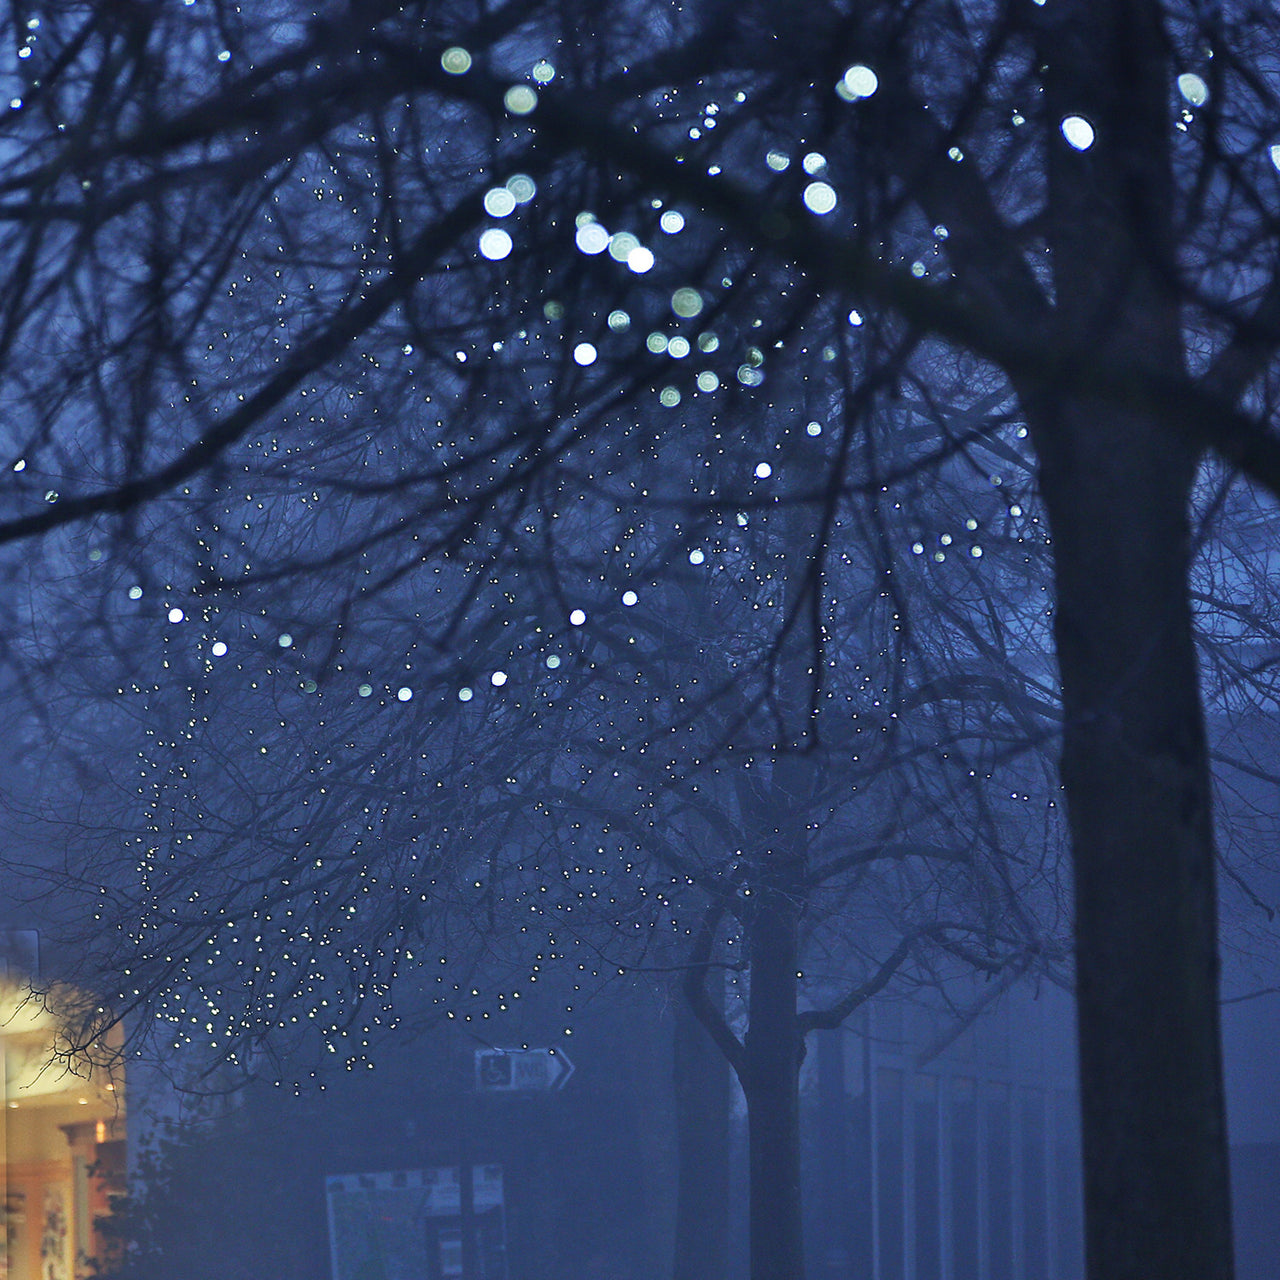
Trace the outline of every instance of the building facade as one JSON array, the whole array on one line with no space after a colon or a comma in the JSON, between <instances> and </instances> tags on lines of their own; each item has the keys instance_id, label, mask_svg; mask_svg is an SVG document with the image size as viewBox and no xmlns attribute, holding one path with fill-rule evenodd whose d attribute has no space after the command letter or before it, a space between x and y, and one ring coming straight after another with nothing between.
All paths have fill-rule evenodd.
<instances>
[{"instance_id":1,"label":"building facade","mask_svg":"<svg viewBox=\"0 0 1280 1280\"><path fill-rule=\"evenodd\" d=\"M9 931L0 981L0 1166L3 1173L4 1221L0 1239L0 1280L78 1280L91 1274L90 1260L100 1255L102 1242L95 1224L111 1211L111 1198L124 1190L126 1170L126 1116L122 1074L110 1066L119 1047L118 1035L92 1060L82 1059L70 1064L59 1056L60 1022L56 1011L58 990L46 1001L32 998L27 976L34 967L34 934Z\"/></svg>"}]
</instances>

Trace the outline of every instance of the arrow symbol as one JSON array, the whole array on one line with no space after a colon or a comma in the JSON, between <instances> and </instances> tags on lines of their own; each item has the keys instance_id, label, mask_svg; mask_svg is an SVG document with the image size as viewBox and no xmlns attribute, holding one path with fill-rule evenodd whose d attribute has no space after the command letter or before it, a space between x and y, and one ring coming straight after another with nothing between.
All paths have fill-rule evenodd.
<instances>
[{"instance_id":1,"label":"arrow symbol","mask_svg":"<svg viewBox=\"0 0 1280 1280\"><path fill-rule=\"evenodd\" d=\"M553 1049L549 1051L554 1058L559 1073L551 1082L550 1087L557 1090L562 1089L566 1083L575 1071L574 1065L563 1050Z\"/></svg>"}]
</instances>

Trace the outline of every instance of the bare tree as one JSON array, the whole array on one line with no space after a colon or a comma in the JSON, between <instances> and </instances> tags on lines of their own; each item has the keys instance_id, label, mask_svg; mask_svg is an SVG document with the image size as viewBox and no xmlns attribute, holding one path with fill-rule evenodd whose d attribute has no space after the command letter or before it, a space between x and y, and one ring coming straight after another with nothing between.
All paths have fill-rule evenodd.
<instances>
[{"instance_id":1,"label":"bare tree","mask_svg":"<svg viewBox=\"0 0 1280 1280\"><path fill-rule=\"evenodd\" d=\"M921 491L912 502L881 502L880 489L833 505L829 519L858 528L838 555L808 528L804 504L777 493L708 526L677 567L643 497L632 500L623 567L613 568L571 510L553 543L507 548L507 572L421 573L385 590L345 627L340 655L320 653L273 618L306 616L306 592L225 592L163 626L147 609L118 625L137 672L94 715L97 770L117 783L96 793L96 853L86 869L97 924L82 946L101 981L118 982L110 1016L141 1015L159 1050L212 1070L190 1087L226 1087L225 1062L246 1076L287 1070L303 1078L332 1054L349 1070L363 1065L385 1028L458 1018L491 1035L524 990L569 964L574 992L591 993L617 974L684 974L683 993L747 1097L752 1267L760 1274L801 1274L800 1071L809 1032L837 1027L891 982L947 988L950 970L981 971L1003 986L1028 974L1065 980L1054 800L1039 830L999 795L1054 792L1044 748L1058 726L1053 691L1004 642L1043 627L1039 548L1007 530L1016 483L995 487L956 462L941 471L927 441L942 407L936 398L875 407L866 431ZM464 609L469 620L443 691L413 673L426 616ZM810 417L785 437L772 466L793 477L828 450L822 423ZM998 414L983 427L992 455L1024 467L1015 430ZM706 1225L682 1214L676 1269L694 1267ZM727 1010L708 978L729 974L735 997ZM71 837L82 850L94 824L77 815ZM552 511L574 491L564 482L541 499ZM284 511L272 523L277 543L297 531ZM683 1111L682 1150L696 1138L690 1113ZM848 408L839 397L823 407L830 423ZM1023 653L1043 666L1042 637ZM686 1178L679 1208L696 1204Z\"/></svg>"},{"instance_id":2,"label":"bare tree","mask_svg":"<svg viewBox=\"0 0 1280 1280\"><path fill-rule=\"evenodd\" d=\"M8 9L22 72L3 126L11 170L0 188L7 276L0 325L13 477L0 536L12 544L86 520L135 536L149 501L208 502L218 540L213 572L187 578L202 593L265 571L275 556L230 506L266 487L282 503L348 494L357 517L339 539L318 518L316 563L353 565L353 596L448 549L496 564L547 476L571 474L608 524L616 493L634 485L661 511L749 506L765 440L725 438L722 415L681 409L767 391L777 342L796 354L794 379L824 378L824 353L849 342L846 315L877 312L913 361L947 359L969 379L1003 378L1034 444L1055 550L1054 632L1062 685L1063 758L1074 858L1089 1268L1095 1280L1232 1273L1217 1006L1218 954L1210 777L1188 588L1192 486L1206 449L1274 493L1280 486L1280 443L1269 425L1277 332L1274 24L1253 4L1120 3L860 5L624 5L605 11L550 1L496 8L354 5L302 16L285 3L237 15L221 6L67 6L39 15ZM661 474L654 461L672 428L649 428L654 400L714 452L737 457L742 481L712 493ZM853 473L839 452L812 496L886 483L873 457ZM399 564L376 574L361 558L375 544L396 544Z\"/></svg>"}]
</instances>

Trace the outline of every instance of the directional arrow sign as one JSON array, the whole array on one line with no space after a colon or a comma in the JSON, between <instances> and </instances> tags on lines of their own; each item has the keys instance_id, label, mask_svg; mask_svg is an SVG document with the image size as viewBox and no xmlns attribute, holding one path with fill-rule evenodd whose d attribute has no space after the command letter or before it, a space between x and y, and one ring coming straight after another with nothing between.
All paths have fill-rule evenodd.
<instances>
[{"instance_id":1,"label":"directional arrow sign","mask_svg":"<svg viewBox=\"0 0 1280 1280\"><path fill-rule=\"evenodd\" d=\"M475 1052L476 1089L480 1092L549 1091L561 1089L574 1072L574 1066L562 1050L546 1048L536 1049L497 1049L481 1049Z\"/></svg>"}]
</instances>

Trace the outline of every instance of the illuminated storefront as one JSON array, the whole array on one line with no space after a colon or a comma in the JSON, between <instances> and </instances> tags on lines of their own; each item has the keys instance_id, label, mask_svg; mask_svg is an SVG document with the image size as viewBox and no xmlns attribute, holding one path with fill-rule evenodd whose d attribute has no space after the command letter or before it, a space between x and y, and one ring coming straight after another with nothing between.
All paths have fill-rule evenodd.
<instances>
[{"instance_id":1,"label":"illuminated storefront","mask_svg":"<svg viewBox=\"0 0 1280 1280\"><path fill-rule=\"evenodd\" d=\"M54 1055L59 1042L59 1020L52 1011L25 997L25 988L14 980L0 980L0 1048L3 1052L3 1123L0 1127L0 1166L4 1172L4 1230L0 1235L0 1280L78 1280L91 1274L89 1260L100 1252L95 1221L110 1211L110 1197L125 1186L125 1114L122 1076L108 1066L114 1047L109 1037L96 1066L86 1060L70 1069Z\"/></svg>"}]
</instances>

